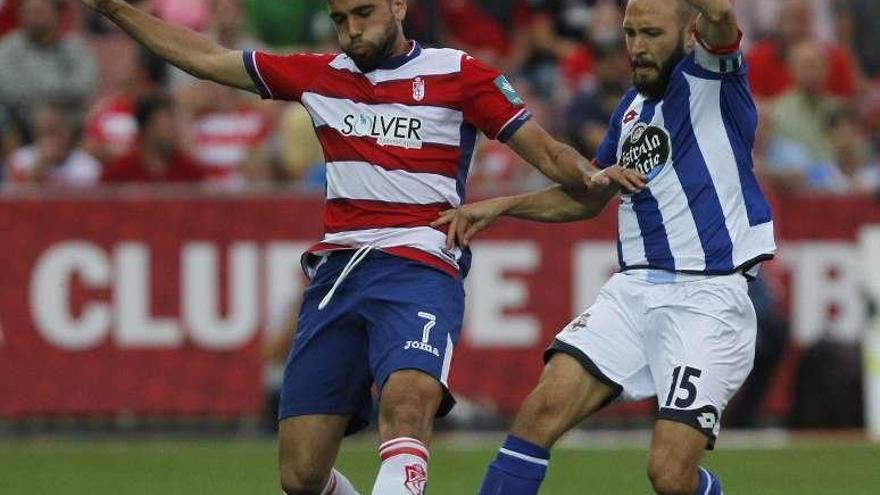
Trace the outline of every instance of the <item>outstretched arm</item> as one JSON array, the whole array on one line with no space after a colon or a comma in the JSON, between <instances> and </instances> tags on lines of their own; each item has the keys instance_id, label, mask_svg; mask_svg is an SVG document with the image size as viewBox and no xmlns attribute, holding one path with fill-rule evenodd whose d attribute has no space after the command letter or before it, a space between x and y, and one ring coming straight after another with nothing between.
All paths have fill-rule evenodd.
<instances>
[{"instance_id":1,"label":"outstretched arm","mask_svg":"<svg viewBox=\"0 0 880 495\"><path fill-rule=\"evenodd\" d=\"M509 147L527 162L536 168L549 179L559 184L571 187L583 185L589 174L590 163L573 148L556 140L539 125L533 119L524 124L513 135L507 143Z\"/></svg>"},{"instance_id":2,"label":"outstretched arm","mask_svg":"<svg viewBox=\"0 0 880 495\"><path fill-rule=\"evenodd\" d=\"M644 188L646 177L633 171L619 167L611 167L601 172L572 147L555 139L538 124L530 120L524 124L513 135L507 144L521 157L544 174L548 178L556 183L572 190L577 190L585 185L589 187L604 186L614 183L631 192Z\"/></svg>"},{"instance_id":3,"label":"outstretched arm","mask_svg":"<svg viewBox=\"0 0 880 495\"><path fill-rule=\"evenodd\" d=\"M229 86L254 92L257 91L245 67L241 52L228 49L199 34L184 28L167 23L129 4L124 0L82 0L84 4L108 18L145 47L163 59L198 78L210 80Z\"/></svg>"},{"instance_id":4,"label":"outstretched arm","mask_svg":"<svg viewBox=\"0 0 880 495\"><path fill-rule=\"evenodd\" d=\"M514 196L496 198L467 205L460 208L443 212L438 220L432 223L433 228L448 224L447 246L450 250L456 245L467 246L474 235L490 226L501 216L508 216L521 219L551 223L581 220L596 217L621 188L616 182L605 181L605 175L620 167L615 166L594 174L589 186L566 187L557 185L546 189Z\"/></svg>"},{"instance_id":5,"label":"outstretched arm","mask_svg":"<svg viewBox=\"0 0 880 495\"><path fill-rule=\"evenodd\" d=\"M735 15L730 0L685 0L689 4L700 12L697 21L697 31L702 41L713 48L722 48L736 44L740 37Z\"/></svg>"}]
</instances>

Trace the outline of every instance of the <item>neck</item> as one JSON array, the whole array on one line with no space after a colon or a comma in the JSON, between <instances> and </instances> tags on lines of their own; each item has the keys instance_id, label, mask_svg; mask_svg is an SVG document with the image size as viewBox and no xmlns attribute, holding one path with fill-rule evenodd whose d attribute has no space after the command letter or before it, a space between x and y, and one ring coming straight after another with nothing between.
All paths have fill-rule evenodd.
<instances>
[{"instance_id":1,"label":"neck","mask_svg":"<svg viewBox=\"0 0 880 495\"><path fill-rule=\"evenodd\" d=\"M397 56L406 55L411 50L412 46L410 42L401 34L395 43L394 52L393 50L392 56Z\"/></svg>"}]
</instances>

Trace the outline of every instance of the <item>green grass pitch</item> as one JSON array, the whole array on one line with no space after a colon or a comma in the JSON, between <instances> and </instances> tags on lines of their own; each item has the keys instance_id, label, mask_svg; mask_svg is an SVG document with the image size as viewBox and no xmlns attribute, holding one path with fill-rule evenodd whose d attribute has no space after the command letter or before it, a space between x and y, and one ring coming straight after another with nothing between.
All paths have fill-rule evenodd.
<instances>
[{"instance_id":1,"label":"green grass pitch","mask_svg":"<svg viewBox=\"0 0 880 495\"><path fill-rule=\"evenodd\" d=\"M270 440L117 440L95 441L69 440L0 440L0 495L92 495L109 494L142 495L185 495L268 494L277 495L275 442ZM804 444L781 448L720 450L709 454L705 463L720 475L727 495L880 495L880 445L825 442ZM644 473L646 454L643 449L597 450L562 448L554 451L550 471L541 494L598 494L605 495L647 494L651 492ZM440 440L432 450L429 490L430 495L473 494L497 445L494 441L463 445ZM369 494L377 463L373 442L362 438L346 444L337 463L363 494Z\"/></svg>"}]
</instances>

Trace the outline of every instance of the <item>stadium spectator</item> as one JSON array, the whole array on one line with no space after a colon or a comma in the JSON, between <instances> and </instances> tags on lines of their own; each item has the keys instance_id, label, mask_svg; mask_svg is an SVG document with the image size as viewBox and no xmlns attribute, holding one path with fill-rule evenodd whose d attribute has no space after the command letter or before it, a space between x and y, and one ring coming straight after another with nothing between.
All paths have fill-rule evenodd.
<instances>
[{"instance_id":1,"label":"stadium spectator","mask_svg":"<svg viewBox=\"0 0 880 495\"><path fill-rule=\"evenodd\" d=\"M80 122L85 112L96 83L97 70L91 51L79 40L62 35L60 24L63 0L22 0L19 12L21 27L0 41L0 65L3 69L0 73L0 102L12 111L14 117L24 132L32 128L34 111L37 105L46 101L55 101L62 105Z\"/></svg>"},{"instance_id":2,"label":"stadium spectator","mask_svg":"<svg viewBox=\"0 0 880 495\"><path fill-rule=\"evenodd\" d=\"M563 83L565 88L572 89L583 75L593 72L593 54L590 45L617 44L621 42L619 26L622 21L621 9L626 2L614 0L528 0L529 5L533 10L535 16L530 28L531 50L525 69L536 86L536 92L549 98L559 96L558 86Z\"/></svg>"},{"instance_id":3,"label":"stadium spectator","mask_svg":"<svg viewBox=\"0 0 880 495\"><path fill-rule=\"evenodd\" d=\"M285 176L308 190L324 190L325 184L325 172L323 152L317 138L311 117L304 107L299 103L291 103L284 111L280 119L279 130L276 140L276 144Z\"/></svg>"},{"instance_id":4,"label":"stadium spectator","mask_svg":"<svg viewBox=\"0 0 880 495\"><path fill-rule=\"evenodd\" d=\"M780 8L785 14L777 17L778 28L772 36L755 44L747 53L747 59L750 69L749 82L756 97L776 97L794 85L794 77L785 63L793 46L802 41L815 40L811 30L814 23L814 12L808 0L783 0ZM849 98L854 96L859 89L860 77L854 59L844 46L832 42L824 43L820 42L823 59L828 59L823 82L826 89L837 96Z\"/></svg>"},{"instance_id":5,"label":"stadium spectator","mask_svg":"<svg viewBox=\"0 0 880 495\"><path fill-rule=\"evenodd\" d=\"M826 132L830 137L832 152L832 160L815 166L811 169L807 178L808 186L818 192L837 194L870 194L880 191L880 167L871 152L865 132L856 119L847 111L840 111L831 116Z\"/></svg>"},{"instance_id":6,"label":"stadium spectator","mask_svg":"<svg viewBox=\"0 0 880 495\"><path fill-rule=\"evenodd\" d=\"M774 136L787 139L802 145L808 150L810 163L830 162L831 158L831 148L829 139L825 131L825 126L830 116L845 104L840 99L830 95L825 91L824 83L828 69L821 44L813 41L802 41L791 47L788 53L787 65L793 79L794 86L783 94L774 104L772 115Z\"/></svg>"},{"instance_id":7,"label":"stadium spectator","mask_svg":"<svg viewBox=\"0 0 880 495\"><path fill-rule=\"evenodd\" d=\"M130 151L137 135L137 124L134 114L134 108L137 101L157 94L164 87L169 68L165 62L143 49L139 49L121 88L117 93L106 96L93 107L86 119L84 148L93 156L104 162L112 161L121 157Z\"/></svg>"},{"instance_id":8,"label":"stadium spectator","mask_svg":"<svg viewBox=\"0 0 880 495\"><path fill-rule=\"evenodd\" d=\"M851 28L851 45L865 73L872 78L880 77L880 29L878 29L878 19L880 19L880 3L876 0L845 0L848 11L848 22Z\"/></svg>"},{"instance_id":9,"label":"stadium spectator","mask_svg":"<svg viewBox=\"0 0 880 495\"><path fill-rule=\"evenodd\" d=\"M796 193L802 191L805 186L807 171L811 164L810 152L805 145L780 136L773 133L772 103L758 104L759 117L753 154L755 170L763 184L771 186L777 191L785 193Z\"/></svg>"},{"instance_id":10,"label":"stadium spectator","mask_svg":"<svg viewBox=\"0 0 880 495\"><path fill-rule=\"evenodd\" d=\"M785 0L735 0L734 7L743 32L743 46L747 50L754 44L777 34L782 16L781 12L786 12L786 16L792 15L784 8ZM807 4L812 14L808 24L804 25L804 29L818 40L827 43L837 41L836 32L835 0L807 0Z\"/></svg>"},{"instance_id":11,"label":"stadium spectator","mask_svg":"<svg viewBox=\"0 0 880 495\"><path fill-rule=\"evenodd\" d=\"M612 114L617 105L619 98L629 84L629 61L622 46L617 44L597 46L594 76L583 80L571 101L566 107L566 136L584 155L590 157L594 156L606 132Z\"/></svg>"},{"instance_id":12,"label":"stadium spectator","mask_svg":"<svg viewBox=\"0 0 880 495\"><path fill-rule=\"evenodd\" d=\"M0 0L0 38L1 38L10 31L14 30L18 25L17 5L19 0Z\"/></svg>"},{"instance_id":13,"label":"stadium spectator","mask_svg":"<svg viewBox=\"0 0 880 495\"><path fill-rule=\"evenodd\" d=\"M258 182L268 180L269 168L265 151L272 127L271 117L256 100L237 90L212 83L199 83L202 106L196 110L189 124L189 147L193 156L205 169L209 181L227 186L241 186L250 181Z\"/></svg>"},{"instance_id":14,"label":"stadium spectator","mask_svg":"<svg viewBox=\"0 0 880 495\"><path fill-rule=\"evenodd\" d=\"M440 11L449 43L462 48L475 56L494 65L499 65L507 71L518 62L520 55L528 41L525 37L515 35L517 28L523 29L529 21L529 13L522 0L446 0L441 3Z\"/></svg>"},{"instance_id":15,"label":"stadium spectator","mask_svg":"<svg viewBox=\"0 0 880 495\"><path fill-rule=\"evenodd\" d=\"M34 138L34 142L14 152L9 159L7 175L10 181L16 183L34 183L51 185L81 187L94 185L99 181L101 174L101 166L97 160L76 146L75 125L64 108L60 106L46 104L38 107L34 114L34 128L31 132Z\"/></svg>"},{"instance_id":16,"label":"stadium spectator","mask_svg":"<svg viewBox=\"0 0 880 495\"><path fill-rule=\"evenodd\" d=\"M172 101L164 97L151 97L137 102L135 109L135 115L139 130L136 144L128 154L105 167L102 181L112 183L152 183L197 182L205 178L205 173L201 167L182 150Z\"/></svg>"}]
</instances>

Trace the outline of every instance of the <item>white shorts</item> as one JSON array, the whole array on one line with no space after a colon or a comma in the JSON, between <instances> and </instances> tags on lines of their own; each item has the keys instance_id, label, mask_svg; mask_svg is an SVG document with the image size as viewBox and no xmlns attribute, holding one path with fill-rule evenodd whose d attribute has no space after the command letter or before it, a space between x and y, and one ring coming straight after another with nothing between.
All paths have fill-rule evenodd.
<instances>
[{"instance_id":1,"label":"white shorts","mask_svg":"<svg viewBox=\"0 0 880 495\"><path fill-rule=\"evenodd\" d=\"M617 273L605 284L593 305L561 331L545 355L546 360L559 351L576 357L589 372L614 389L616 399L635 400L658 397L659 418L681 422L694 427L706 435L711 449L719 432L721 414L730 399L747 378L753 364L757 325L755 311L747 293L747 280L740 274L696 278L692 280L661 284L649 282L637 274Z\"/></svg>"}]
</instances>

